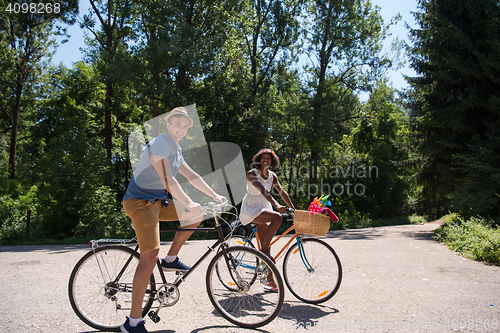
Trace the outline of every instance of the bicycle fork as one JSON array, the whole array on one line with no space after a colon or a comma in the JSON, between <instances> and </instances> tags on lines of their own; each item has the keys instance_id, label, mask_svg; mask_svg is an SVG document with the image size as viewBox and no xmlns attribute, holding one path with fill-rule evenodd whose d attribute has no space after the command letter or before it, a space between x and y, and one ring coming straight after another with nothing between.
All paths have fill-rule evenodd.
<instances>
[{"instance_id":1,"label":"bicycle fork","mask_svg":"<svg viewBox=\"0 0 500 333\"><path fill-rule=\"evenodd\" d=\"M299 236L296 237L297 242L298 250L303 263L309 273L310 273L314 272L314 268L312 267L308 261L304 250L303 245L301 241Z\"/></svg>"}]
</instances>

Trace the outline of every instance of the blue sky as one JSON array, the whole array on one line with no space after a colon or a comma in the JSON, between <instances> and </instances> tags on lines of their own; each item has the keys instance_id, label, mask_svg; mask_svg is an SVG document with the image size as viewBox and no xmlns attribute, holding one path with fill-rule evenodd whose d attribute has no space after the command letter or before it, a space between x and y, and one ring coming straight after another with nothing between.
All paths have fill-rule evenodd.
<instances>
[{"instance_id":1,"label":"blue sky","mask_svg":"<svg viewBox=\"0 0 500 333\"><path fill-rule=\"evenodd\" d=\"M397 37L401 40L408 40L408 32L405 26L405 21L411 26L415 26L413 15L409 12L416 11L417 0L371 0L372 4L381 7L380 11L385 22L389 22L389 20L399 12L403 19L395 26L390 29L392 35L385 43L386 50L388 53L392 40ZM52 60L54 64L64 63L67 67L71 67L73 63L82 59L82 53L79 49L85 47L84 40L84 31L76 24L73 26L69 27L68 31L71 36L68 42L64 44L60 44L55 53ZM407 87L403 74L412 76L415 72L406 65L397 71L389 71L389 78L392 83L394 88L399 89ZM84 0L80 2L80 16L87 12L89 7L88 1Z\"/></svg>"}]
</instances>

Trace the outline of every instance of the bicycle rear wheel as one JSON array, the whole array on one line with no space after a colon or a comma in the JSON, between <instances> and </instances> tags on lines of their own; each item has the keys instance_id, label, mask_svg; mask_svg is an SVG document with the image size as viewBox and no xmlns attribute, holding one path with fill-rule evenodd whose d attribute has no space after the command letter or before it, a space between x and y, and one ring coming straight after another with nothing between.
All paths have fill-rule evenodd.
<instances>
[{"instance_id":1,"label":"bicycle rear wheel","mask_svg":"<svg viewBox=\"0 0 500 333\"><path fill-rule=\"evenodd\" d=\"M255 248L254 244L248 238L248 236L236 235L234 235L228 239L227 242L229 247L236 246L249 246L253 248Z\"/></svg>"},{"instance_id":2,"label":"bicycle rear wheel","mask_svg":"<svg viewBox=\"0 0 500 333\"><path fill-rule=\"evenodd\" d=\"M219 251L209 264L206 277L207 293L214 307L227 320L241 327L250 328L256 328L268 324L278 315L282 307L284 298L284 286L280 275L275 265L261 252L252 248L244 246L235 246ZM279 291L273 292L265 291L264 286L271 271ZM220 275L230 280L225 284L221 284ZM229 290L226 285L234 286Z\"/></svg>"},{"instance_id":3,"label":"bicycle rear wheel","mask_svg":"<svg viewBox=\"0 0 500 333\"><path fill-rule=\"evenodd\" d=\"M340 286L342 277L342 269L340 261L337 255L332 247L323 241L315 238L304 238L298 240L287 252L284 259L283 268L283 274L285 282L288 288L295 297L304 302L312 304L316 304L324 302L332 298L338 290Z\"/></svg>"},{"instance_id":4,"label":"bicycle rear wheel","mask_svg":"<svg viewBox=\"0 0 500 333\"><path fill-rule=\"evenodd\" d=\"M75 266L70 277L68 289L71 306L80 319L88 325L98 330L119 332L125 318L130 312L133 279L139 259L139 253L127 247L119 245L107 245L86 253ZM154 300L151 290L155 290L155 278L151 274L150 284L143 300L143 317L148 312Z\"/></svg>"}]
</instances>

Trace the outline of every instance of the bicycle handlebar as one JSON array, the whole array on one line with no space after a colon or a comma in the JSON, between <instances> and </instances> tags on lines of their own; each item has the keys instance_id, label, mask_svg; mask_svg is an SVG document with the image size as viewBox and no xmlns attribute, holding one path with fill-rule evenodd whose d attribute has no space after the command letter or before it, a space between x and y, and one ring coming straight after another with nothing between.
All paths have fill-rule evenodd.
<instances>
[{"instance_id":1,"label":"bicycle handlebar","mask_svg":"<svg viewBox=\"0 0 500 333\"><path fill-rule=\"evenodd\" d=\"M211 213L211 214L223 212L223 210L221 210L221 207L223 207L227 205L228 201L227 198L225 201L221 203L209 202L207 206L202 206L202 213L203 215Z\"/></svg>"}]
</instances>

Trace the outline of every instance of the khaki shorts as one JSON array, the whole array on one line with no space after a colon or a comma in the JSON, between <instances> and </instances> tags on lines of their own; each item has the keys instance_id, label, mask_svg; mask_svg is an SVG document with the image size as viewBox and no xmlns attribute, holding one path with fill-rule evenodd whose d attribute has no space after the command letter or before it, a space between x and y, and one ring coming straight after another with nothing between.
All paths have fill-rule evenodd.
<instances>
[{"instance_id":1,"label":"khaki shorts","mask_svg":"<svg viewBox=\"0 0 500 333\"><path fill-rule=\"evenodd\" d=\"M169 206L165 206L161 200L158 200L154 203L148 200L129 199L123 202L123 206L126 214L132 219L132 223L134 227L138 242L141 251L159 249L160 247L159 225L159 221L178 221L179 219L177 211L182 212L184 207L180 202L172 200L167 200Z\"/></svg>"}]
</instances>

